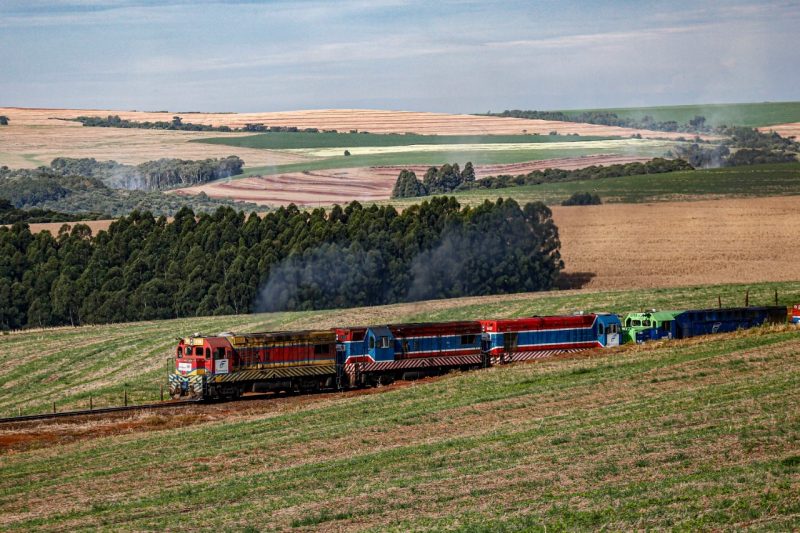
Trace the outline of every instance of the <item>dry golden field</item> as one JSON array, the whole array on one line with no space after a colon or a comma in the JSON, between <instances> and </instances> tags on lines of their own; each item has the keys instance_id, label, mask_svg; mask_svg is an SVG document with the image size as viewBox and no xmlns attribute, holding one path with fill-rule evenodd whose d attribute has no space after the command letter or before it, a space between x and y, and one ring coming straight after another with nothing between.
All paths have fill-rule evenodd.
<instances>
[{"instance_id":1,"label":"dry golden field","mask_svg":"<svg viewBox=\"0 0 800 533\"><path fill-rule=\"evenodd\" d=\"M226 198L270 205L275 205L292 203L311 206L354 201L373 201L389 199L399 172L403 169L413 170L420 179L429 166L423 165L408 165L333 169L286 173L220 181L177 190L176 194L196 194L203 192L214 198ZM594 165L607 165L649 160L650 157L618 155L597 155L504 164L475 165L477 178L503 174L515 175L548 168L576 169Z\"/></svg>"},{"instance_id":2,"label":"dry golden field","mask_svg":"<svg viewBox=\"0 0 800 533\"><path fill-rule=\"evenodd\" d=\"M800 262L800 249L796 245L796 229L800 224L800 196L628 204L606 204L598 206L552 207L553 216L560 232L562 247L561 252L566 265L566 273L593 273L593 277L585 287L591 289L646 288L708 284L741 283L796 280L798 275L791 266ZM55 234L62 224L31 224L32 231L49 230ZM92 221L94 231L106 228L111 221Z\"/></svg>"},{"instance_id":3,"label":"dry golden field","mask_svg":"<svg viewBox=\"0 0 800 533\"><path fill-rule=\"evenodd\" d=\"M123 118L140 121L169 121L175 113L162 113L102 110L0 108L0 115L9 116L10 125L0 129L0 164L15 168L31 168L48 163L55 157L93 157L99 160L111 159L124 163L133 164L164 157L191 159L237 155L246 161L248 166L269 166L306 161L303 154L188 142L197 139L221 136L219 132L196 132L84 127L78 123L62 120L84 115L95 116L118 115ZM677 138L679 134L574 123L465 115L395 111L359 110L310 110L302 111L263 113L179 113L185 122L240 127L248 123L262 123L275 126L313 127L343 131L357 130L378 133L460 134L496 134L547 133L554 131L564 134L629 137L636 133L653 138Z\"/></svg>"},{"instance_id":4,"label":"dry golden field","mask_svg":"<svg viewBox=\"0 0 800 533\"><path fill-rule=\"evenodd\" d=\"M161 158L200 159L238 155L250 166L266 166L300 162L309 159L303 155L271 150L232 147L210 144L188 142L197 139L219 136L219 132L192 132L156 130L84 127L80 123L58 120L53 117L68 118L85 114L94 114L102 112L63 112L59 110L36 110L9 108L0 108L0 115L9 116L10 125L0 128L0 164L15 168L34 168L41 165L48 165L55 157L92 157L99 160L115 160L121 163L136 164ZM231 133L227 135L242 135Z\"/></svg>"}]
</instances>

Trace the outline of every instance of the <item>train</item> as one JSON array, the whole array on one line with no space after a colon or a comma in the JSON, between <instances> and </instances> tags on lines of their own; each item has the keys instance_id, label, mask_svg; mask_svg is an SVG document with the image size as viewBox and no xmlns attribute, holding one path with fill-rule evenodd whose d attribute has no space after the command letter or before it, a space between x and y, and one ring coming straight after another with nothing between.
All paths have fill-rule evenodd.
<instances>
[{"instance_id":1,"label":"train","mask_svg":"<svg viewBox=\"0 0 800 533\"><path fill-rule=\"evenodd\" d=\"M628 313L624 317L611 313L579 313L572 315L423 323L392 324L297 331L262 332L242 334L227 332L211 335L196 334L180 339L176 348L174 369L169 375L169 390L172 398L211 399L235 399L248 392L305 392L372 387L391 383L396 380L410 380L457 370L467 370L547 357L558 354L666 339L678 339L750 328L766 324L787 323L787 307L764 306ZM800 324L800 305L794 305L791 321Z\"/></svg>"}]
</instances>

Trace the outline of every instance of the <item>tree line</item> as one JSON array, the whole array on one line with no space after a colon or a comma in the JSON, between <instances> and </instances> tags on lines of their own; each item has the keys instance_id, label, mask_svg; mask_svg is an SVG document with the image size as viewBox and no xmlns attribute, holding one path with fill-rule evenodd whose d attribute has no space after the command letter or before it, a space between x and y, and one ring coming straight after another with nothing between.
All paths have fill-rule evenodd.
<instances>
[{"instance_id":1,"label":"tree line","mask_svg":"<svg viewBox=\"0 0 800 533\"><path fill-rule=\"evenodd\" d=\"M644 163L634 162L625 164L597 165L571 170L549 168L542 170L535 170L525 174L491 176L476 180L472 164L468 162L463 172L459 170L458 164L430 167L426 172L424 179L421 182L413 171L403 170L399 174L392 192L392 198L402 198L424 196L432 194L479 189L496 189L526 185L538 185L544 183L579 181L636 175L653 174L687 170L693 170L693 166L681 159L673 159L655 158Z\"/></svg>"},{"instance_id":2,"label":"tree line","mask_svg":"<svg viewBox=\"0 0 800 533\"><path fill-rule=\"evenodd\" d=\"M117 115L108 115L107 117L93 116L81 116L68 120L78 122L87 127L103 127L187 131L240 132L295 132L318 133L322 131L317 128L300 128L293 126L271 126L261 123L249 123L240 128L232 128L226 125L215 126L186 122L179 116L173 116L171 121L138 121L121 118ZM336 129L321 130L325 133L337 133Z\"/></svg>"},{"instance_id":3,"label":"tree line","mask_svg":"<svg viewBox=\"0 0 800 533\"><path fill-rule=\"evenodd\" d=\"M26 223L0 228L0 329L171 318L280 309L311 309L381 304L419 299L543 290L551 288L563 267L557 230L548 208L539 202L521 206L511 199L462 208L454 198L438 197L399 212L390 206L364 207L357 202L328 210L301 211L295 206L283 207L262 217L227 208L199 216L187 208L180 210L172 221L137 211L114 222L109 229L94 236L86 225L65 226L54 236L47 232L32 234Z\"/></svg>"},{"instance_id":4,"label":"tree line","mask_svg":"<svg viewBox=\"0 0 800 533\"><path fill-rule=\"evenodd\" d=\"M44 209L20 209L15 207L11 202L4 198L0 198L0 223L5 225L19 223L17 222L34 223L61 222L69 222L85 220L96 220L108 217L100 213L91 213L73 214L65 213Z\"/></svg>"},{"instance_id":5,"label":"tree line","mask_svg":"<svg viewBox=\"0 0 800 533\"><path fill-rule=\"evenodd\" d=\"M797 162L800 151L800 144L792 138L786 138L773 131L763 132L753 128L743 127L730 127L719 131L728 137L717 145L698 142L686 145L678 145L675 149L675 156L684 159L697 168L708 168L742 166L757 164Z\"/></svg>"},{"instance_id":6,"label":"tree line","mask_svg":"<svg viewBox=\"0 0 800 533\"><path fill-rule=\"evenodd\" d=\"M186 160L171 158L164 158L135 165L122 164L112 160L99 162L93 158L70 158L60 157L53 160L50 165L50 170L63 176L76 175L99 179L110 188L149 191L196 185L241 174L244 161L235 155L222 158L210 158L203 160Z\"/></svg>"},{"instance_id":7,"label":"tree line","mask_svg":"<svg viewBox=\"0 0 800 533\"><path fill-rule=\"evenodd\" d=\"M589 111L578 113L566 113L559 111L513 110L506 110L499 113L486 112L485 116L493 116L543 120L587 123L601 125L669 132L706 133L711 132L712 128L708 125L704 116L697 115L684 124L673 120L665 121L657 121L651 115L646 115L640 119L636 119L629 117L621 117L615 113L606 111Z\"/></svg>"},{"instance_id":8,"label":"tree line","mask_svg":"<svg viewBox=\"0 0 800 533\"><path fill-rule=\"evenodd\" d=\"M210 212L222 206L229 206L248 211L257 209L262 210L267 208L252 203L210 198L203 193L191 196L182 196L155 191L116 189L109 186L90 169L96 165L103 170L95 172L99 176L106 177L104 172L116 168L116 163L98 163L93 160L69 160L61 158L54 161L55 167L40 167L36 169L10 169L6 166L0 167L0 197L5 199L18 209L38 209L77 214L82 218L95 218L94 214L102 214L106 218L125 215L134 210L151 210L156 216L163 215L172 216L186 204L199 212ZM72 163L63 165L63 161L82 162L91 161L86 165L89 170L73 167ZM54 215L53 221L61 221L60 215ZM83 163L76 163L74 167L82 167ZM81 171L90 174L82 176Z\"/></svg>"}]
</instances>

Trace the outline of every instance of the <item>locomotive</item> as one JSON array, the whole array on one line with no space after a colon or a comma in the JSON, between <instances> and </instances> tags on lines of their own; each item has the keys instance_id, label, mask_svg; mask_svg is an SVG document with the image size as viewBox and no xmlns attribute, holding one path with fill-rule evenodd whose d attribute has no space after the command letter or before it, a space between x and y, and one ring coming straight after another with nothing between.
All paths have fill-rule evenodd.
<instances>
[{"instance_id":1,"label":"locomotive","mask_svg":"<svg viewBox=\"0 0 800 533\"><path fill-rule=\"evenodd\" d=\"M775 306L638 313L627 314L624 320L612 313L595 313L564 316L541 316L511 319L377 325L314 330L237 334L226 332L213 336L196 334L179 340L174 371L169 376L169 388L172 398L214 399L238 397L245 393L274 391L303 392L367 387L440 374L453 370L466 370L596 348L607 348L626 343L668 338L685 338L697 335L726 332L765 324L786 322L787 308Z\"/></svg>"}]
</instances>

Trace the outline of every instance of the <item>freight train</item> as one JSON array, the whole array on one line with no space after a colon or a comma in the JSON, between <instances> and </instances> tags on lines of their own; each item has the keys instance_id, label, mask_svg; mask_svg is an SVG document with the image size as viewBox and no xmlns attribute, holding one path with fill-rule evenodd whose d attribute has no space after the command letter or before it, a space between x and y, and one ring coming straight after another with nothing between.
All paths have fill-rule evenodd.
<instances>
[{"instance_id":1,"label":"freight train","mask_svg":"<svg viewBox=\"0 0 800 533\"><path fill-rule=\"evenodd\" d=\"M187 397L201 399L236 398L247 392L339 390L387 384L399 379L406 380L444 373L453 370L465 370L596 348L614 347L624 343L663 339L677 339L736 330L772 323L786 323L787 308L775 306L632 313L623 318L611 313L578 314L569 316L542 316L512 319L378 325L317 330L237 334L226 332L211 337L197 334L179 340L174 371L169 374L170 395L174 398ZM800 306L794 308L800 318Z\"/></svg>"}]
</instances>

